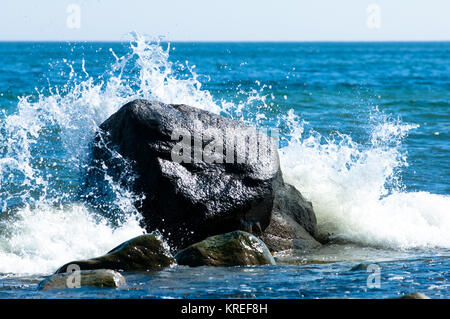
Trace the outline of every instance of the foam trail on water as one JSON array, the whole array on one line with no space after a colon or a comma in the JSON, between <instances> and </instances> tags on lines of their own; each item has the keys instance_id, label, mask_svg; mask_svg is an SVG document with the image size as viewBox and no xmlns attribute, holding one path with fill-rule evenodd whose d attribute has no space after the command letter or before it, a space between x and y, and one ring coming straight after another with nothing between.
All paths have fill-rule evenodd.
<instances>
[{"instance_id":1,"label":"foam trail on water","mask_svg":"<svg viewBox=\"0 0 450 319\"><path fill-rule=\"evenodd\" d=\"M400 151L401 141L409 130L417 126L404 124L397 121L389 121L384 118L379 119L372 128L370 143L366 146L355 143L349 136L342 135L326 138L317 133L304 134L302 122L291 113L289 121L294 129L289 145L280 150L281 164L285 180L298 188L313 204L317 217L320 231L333 237L364 245L394 248L414 248L437 247L450 248L450 197L424 192L406 192L398 176L402 167L407 165L406 156Z\"/></svg>"}]
</instances>

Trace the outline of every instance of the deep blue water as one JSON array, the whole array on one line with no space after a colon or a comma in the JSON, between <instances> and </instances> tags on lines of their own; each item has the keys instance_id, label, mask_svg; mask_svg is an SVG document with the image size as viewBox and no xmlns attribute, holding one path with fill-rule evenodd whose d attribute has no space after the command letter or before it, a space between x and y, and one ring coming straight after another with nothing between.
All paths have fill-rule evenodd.
<instances>
[{"instance_id":1,"label":"deep blue water","mask_svg":"<svg viewBox=\"0 0 450 319\"><path fill-rule=\"evenodd\" d=\"M129 43L0 43L0 284L0 298L38 297L96 297L100 298L169 297L232 297L303 298L346 297L369 298L393 297L410 291L421 291L432 297L448 297L449 288L450 210L450 42L437 43L177 43L141 46L136 46L133 55ZM131 222L119 229L91 220L89 211L77 197L82 169L89 155L88 144L94 128L127 101L138 96L208 108L214 102L224 115L242 119L256 125L280 128L282 135L281 148L291 150L282 157L283 175L312 201L319 219L319 227L330 227L347 245L326 247L318 252L296 252L293 264L272 267L214 268L176 268L153 274L126 274L128 287L117 290L82 289L69 291L41 292L36 290L38 281L70 259L95 257L140 232L140 228ZM360 262L381 265L381 288L367 289L367 271L349 271ZM133 214L123 190L114 190L112 207L123 209L123 214ZM294 144L295 128L303 132L298 144ZM292 123L284 118L289 114L298 116ZM365 222L373 219L373 228Z\"/></svg>"}]
</instances>

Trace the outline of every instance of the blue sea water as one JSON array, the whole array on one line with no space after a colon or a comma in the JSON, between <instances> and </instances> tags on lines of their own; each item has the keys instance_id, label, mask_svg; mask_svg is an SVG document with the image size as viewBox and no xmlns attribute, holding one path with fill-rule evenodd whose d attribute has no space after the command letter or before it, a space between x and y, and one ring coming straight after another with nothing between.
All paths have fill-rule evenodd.
<instances>
[{"instance_id":1,"label":"blue sea water","mask_svg":"<svg viewBox=\"0 0 450 319\"><path fill-rule=\"evenodd\" d=\"M0 43L0 298L343 298L388 298L419 290L432 298L445 298L449 296L450 254L450 43L161 43L148 41L136 34L130 43ZM248 122L261 128L277 128L281 130L280 155L283 177L313 203L321 232L332 236L336 243L311 252L291 252L277 256L278 266L218 268L175 267L156 273L125 273L128 285L119 289L95 289L85 288L45 292L37 290L37 283L67 261L101 255L122 242L143 232L132 201L139 195L111 182L110 193L106 199L114 214L102 217L79 197L80 182L89 157L89 143L98 125L127 102L136 98L148 98L170 103L184 103ZM361 263L379 265L380 287L371 288L367 285L372 273L364 269L352 271L352 267Z\"/></svg>"}]
</instances>

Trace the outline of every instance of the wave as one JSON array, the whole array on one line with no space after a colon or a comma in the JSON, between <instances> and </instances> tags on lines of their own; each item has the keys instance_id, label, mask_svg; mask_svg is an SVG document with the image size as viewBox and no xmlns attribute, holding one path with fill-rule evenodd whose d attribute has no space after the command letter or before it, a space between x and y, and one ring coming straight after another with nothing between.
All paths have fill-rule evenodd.
<instances>
[{"instance_id":1,"label":"wave","mask_svg":"<svg viewBox=\"0 0 450 319\"><path fill-rule=\"evenodd\" d=\"M234 102L215 99L209 91L204 89L193 65L169 61L171 47L147 40L135 33L130 42L129 53L119 58L111 48L115 61L99 79L90 76L83 60L81 70L76 71L74 64L62 59L70 71L70 80L66 85L43 88L34 96L21 97L13 114L0 113L0 235L0 273L46 273L73 259L88 258L105 253L119 243L145 231L139 226L140 216L133 204L140 196L123 185L117 185L105 174L105 180L109 186L108 209L117 213L113 216L99 215L97 210L81 200L78 193L80 176L87 165L90 155L89 144L100 124L127 102L138 98L153 99L168 103L182 103L258 125L272 125L283 129L283 146L280 150L281 164L284 177L312 201L318 218L320 231L342 239L367 245L400 248L425 247L450 247L450 216L446 210L450 205L449 196L424 193L406 193L398 176L402 167L407 165L406 156L400 151L402 139L414 126L375 117L370 145L359 145L348 136L341 134L325 137L311 130L305 134L304 121L295 116L292 110L286 115L274 111L271 87L257 83L258 87L247 92L237 90Z\"/></svg>"},{"instance_id":2,"label":"wave","mask_svg":"<svg viewBox=\"0 0 450 319\"><path fill-rule=\"evenodd\" d=\"M293 117L289 120L296 131L288 146L280 150L282 170L286 181L294 185L312 202L318 220L319 232L332 238L368 246L401 249L438 247L443 248L450 248L450 197L445 195L431 194L427 192L407 192L399 177L402 168L408 165L406 155L401 149L401 141L411 129L417 128L417 125L410 125L391 120L379 113L371 129L371 139L368 145L357 144L348 135L339 135L334 138L325 138L315 132L309 132L308 136L304 136L303 127L300 120Z\"/></svg>"},{"instance_id":3,"label":"wave","mask_svg":"<svg viewBox=\"0 0 450 319\"><path fill-rule=\"evenodd\" d=\"M3 217L0 223L0 273L7 274L45 274L53 272L60 266L72 260L95 257L102 255L121 243L143 233L138 220L131 216L117 227L112 227L109 220L92 212L88 207L80 203L75 203L58 207L41 204L34 208L26 207L8 213L7 218Z\"/></svg>"}]
</instances>

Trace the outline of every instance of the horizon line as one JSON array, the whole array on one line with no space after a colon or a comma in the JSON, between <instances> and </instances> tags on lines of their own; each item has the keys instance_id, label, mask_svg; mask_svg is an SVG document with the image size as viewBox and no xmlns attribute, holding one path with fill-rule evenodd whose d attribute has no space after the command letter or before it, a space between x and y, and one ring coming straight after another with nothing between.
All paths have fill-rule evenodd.
<instances>
[{"instance_id":1,"label":"horizon line","mask_svg":"<svg viewBox=\"0 0 450 319\"><path fill-rule=\"evenodd\" d=\"M450 39L446 40L160 40L161 43L423 43L450 42ZM43 39L35 40L25 40L27 39L14 40L0 39L0 43L10 43L14 42L31 43L126 43L131 41L129 40L83 40L79 39L75 40L65 40L53 39L47 40ZM158 42L156 41L150 41L151 42Z\"/></svg>"}]
</instances>

